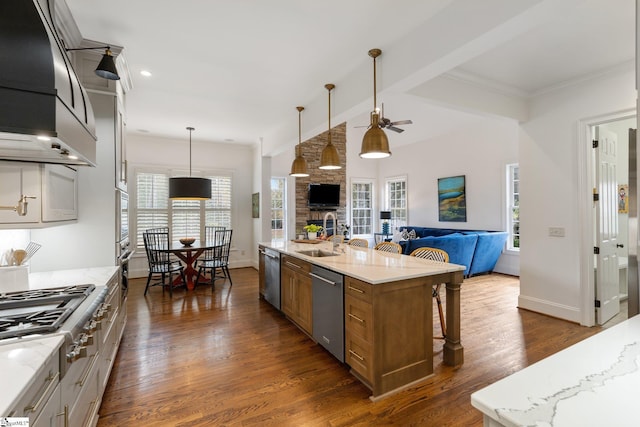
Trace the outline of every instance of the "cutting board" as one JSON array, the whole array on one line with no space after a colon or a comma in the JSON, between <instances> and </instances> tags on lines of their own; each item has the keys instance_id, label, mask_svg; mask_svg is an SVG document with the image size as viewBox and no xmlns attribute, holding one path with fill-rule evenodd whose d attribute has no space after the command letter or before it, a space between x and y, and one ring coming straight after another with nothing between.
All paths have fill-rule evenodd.
<instances>
[{"instance_id":1,"label":"cutting board","mask_svg":"<svg viewBox=\"0 0 640 427\"><path fill-rule=\"evenodd\" d=\"M323 240L317 239L312 240L302 239L294 239L291 241L298 243L317 244L323 242Z\"/></svg>"}]
</instances>

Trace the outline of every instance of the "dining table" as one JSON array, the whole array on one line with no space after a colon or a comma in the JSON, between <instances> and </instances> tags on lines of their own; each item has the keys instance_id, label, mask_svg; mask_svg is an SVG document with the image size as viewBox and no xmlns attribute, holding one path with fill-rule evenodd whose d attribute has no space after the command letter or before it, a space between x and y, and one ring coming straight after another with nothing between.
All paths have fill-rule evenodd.
<instances>
[{"instance_id":1,"label":"dining table","mask_svg":"<svg viewBox=\"0 0 640 427\"><path fill-rule=\"evenodd\" d=\"M208 242L197 239L190 245L185 245L179 241L172 241L169 247L166 251L173 254L185 264L185 268L184 272L186 280L186 285L188 290L193 290L196 284L195 281L198 272L195 268L194 265L199 256L207 250L213 249L221 245L214 242Z\"/></svg>"}]
</instances>

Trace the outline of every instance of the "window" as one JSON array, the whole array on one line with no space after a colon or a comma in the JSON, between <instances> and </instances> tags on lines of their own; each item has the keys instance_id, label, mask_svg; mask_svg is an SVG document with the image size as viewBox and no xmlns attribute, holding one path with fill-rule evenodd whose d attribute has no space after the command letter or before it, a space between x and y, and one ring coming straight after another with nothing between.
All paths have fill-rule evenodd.
<instances>
[{"instance_id":1,"label":"window","mask_svg":"<svg viewBox=\"0 0 640 427\"><path fill-rule=\"evenodd\" d=\"M401 177L395 177L386 179L386 209L391 212L390 228L392 231L402 226L406 226L408 222L407 195L407 179L406 175Z\"/></svg>"},{"instance_id":2,"label":"window","mask_svg":"<svg viewBox=\"0 0 640 427\"><path fill-rule=\"evenodd\" d=\"M232 201L232 177L228 175L204 175L212 181L212 198L206 201L184 200L169 200L168 194L170 171L160 171L138 170L135 175L136 183L136 208L135 212L136 244L137 248L144 248L142 236L145 229L157 227L169 227L173 241L186 236L192 237L203 238L204 228L200 225L232 227L232 213L231 209Z\"/></svg>"},{"instance_id":3,"label":"window","mask_svg":"<svg viewBox=\"0 0 640 427\"><path fill-rule=\"evenodd\" d=\"M271 236L272 240L284 241L286 239L285 218L285 209L286 201L285 197L286 193L286 178L271 178Z\"/></svg>"},{"instance_id":4,"label":"window","mask_svg":"<svg viewBox=\"0 0 640 427\"><path fill-rule=\"evenodd\" d=\"M373 182L365 180L353 180L351 184L351 220L352 224L351 229L351 236L360 235L369 235L373 234Z\"/></svg>"},{"instance_id":5,"label":"window","mask_svg":"<svg viewBox=\"0 0 640 427\"><path fill-rule=\"evenodd\" d=\"M518 251L520 247L519 200L519 164L511 164L507 166L507 212L509 236L508 245L508 249Z\"/></svg>"}]
</instances>

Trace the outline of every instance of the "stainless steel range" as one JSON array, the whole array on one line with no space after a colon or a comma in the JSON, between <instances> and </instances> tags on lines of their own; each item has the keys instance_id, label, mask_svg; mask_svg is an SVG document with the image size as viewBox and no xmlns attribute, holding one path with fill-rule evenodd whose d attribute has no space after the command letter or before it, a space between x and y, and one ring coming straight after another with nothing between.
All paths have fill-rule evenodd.
<instances>
[{"instance_id":1,"label":"stainless steel range","mask_svg":"<svg viewBox=\"0 0 640 427\"><path fill-rule=\"evenodd\" d=\"M69 368L70 364L87 354L87 350L93 345L93 334L99 327L99 322L108 308L104 304L108 291L107 287L97 290L93 284L83 284L62 287L12 292L0 294L0 338L3 342L19 339L29 339L52 333L64 334L63 357L66 361L61 361L61 378Z\"/></svg>"},{"instance_id":2,"label":"stainless steel range","mask_svg":"<svg viewBox=\"0 0 640 427\"><path fill-rule=\"evenodd\" d=\"M96 287L91 284L86 284L57 288L22 291L0 294L0 339L14 338L27 335L48 333L57 331L75 310Z\"/></svg>"}]
</instances>

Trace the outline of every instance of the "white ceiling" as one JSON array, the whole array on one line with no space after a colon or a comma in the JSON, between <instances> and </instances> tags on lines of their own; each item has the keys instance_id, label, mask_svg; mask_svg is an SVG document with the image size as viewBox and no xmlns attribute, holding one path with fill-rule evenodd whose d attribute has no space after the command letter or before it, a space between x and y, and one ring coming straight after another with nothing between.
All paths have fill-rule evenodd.
<instances>
[{"instance_id":1,"label":"white ceiling","mask_svg":"<svg viewBox=\"0 0 640 427\"><path fill-rule=\"evenodd\" d=\"M303 136L310 137L327 128L327 83L337 84L332 96L332 125L348 119L350 124L368 124L368 112L373 107L373 66L367 50L380 47L384 53L378 60L378 102L385 101L385 115L394 120L413 119L402 135L389 132L392 144L423 140L477 119L475 115L441 107L411 91L445 73L465 74L481 82L506 88L521 98L535 95L548 87L626 64L635 57L635 3L630 0L385 0L209 0L156 1L146 0L66 0L84 38L121 46L134 86L127 96L128 132L165 137L187 139L186 126L194 126L193 139L240 144L263 142L263 153L274 153L297 142L297 105L303 105ZM154 74L148 79L139 74L144 69Z\"/></svg>"}]
</instances>

